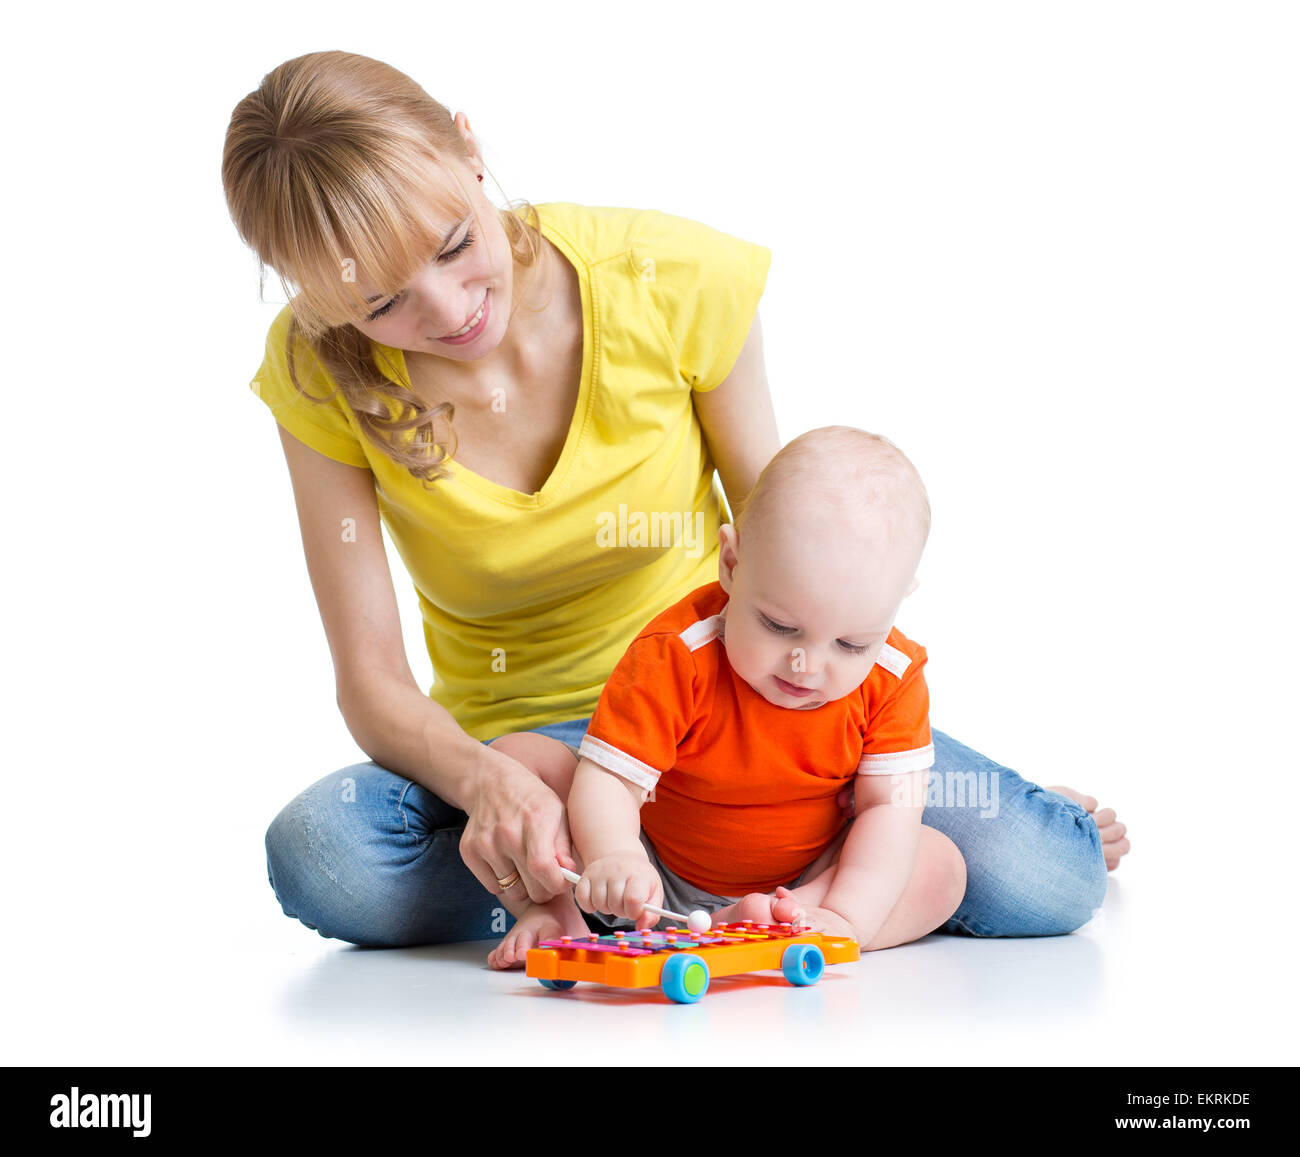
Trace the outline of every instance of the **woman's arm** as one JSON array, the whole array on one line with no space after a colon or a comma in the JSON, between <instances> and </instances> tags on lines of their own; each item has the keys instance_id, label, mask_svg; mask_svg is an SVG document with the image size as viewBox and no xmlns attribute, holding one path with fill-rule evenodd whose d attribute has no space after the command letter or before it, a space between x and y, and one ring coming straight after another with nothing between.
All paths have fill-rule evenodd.
<instances>
[{"instance_id":1,"label":"woman's arm","mask_svg":"<svg viewBox=\"0 0 1300 1157\"><path fill-rule=\"evenodd\" d=\"M372 471L337 462L305 445L282 428L278 428L292 481L307 567L334 663L337 702L352 735L365 753L384 767L412 779L462 809L483 746L459 728L453 717L419 688L410 669L402 639L399 612L382 540Z\"/></svg>"},{"instance_id":2,"label":"woman's arm","mask_svg":"<svg viewBox=\"0 0 1300 1157\"><path fill-rule=\"evenodd\" d=\"M765 369L759 316L756 312L748 337L728 377L712 391L693 394L696 413L730 506L733 519L739 516L739 511L762 470L781 447Z\"/></svg>"}]
</instances>

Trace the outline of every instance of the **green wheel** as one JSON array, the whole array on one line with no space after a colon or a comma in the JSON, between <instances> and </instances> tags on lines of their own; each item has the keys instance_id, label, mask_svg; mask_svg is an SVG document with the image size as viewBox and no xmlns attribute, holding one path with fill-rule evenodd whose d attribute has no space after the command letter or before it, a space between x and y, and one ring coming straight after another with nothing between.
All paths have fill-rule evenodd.
<instances>
[{"instance_id":1,"label":"green wheel","mask_svg":"<svg viewBox=\"0 0 1300 1157\"><path fill-rule=\"evenodd\" d=\"M574 988L578 982L569 980L560 980L540 979L539 983L545 988L556 991L563 991Z\"/></svg>"},{"instance_id":2,"label":"green wheel","mask_svg":"<svg viewBox=\"0 0 1300 1157\"><path fill-rule=\"evenodd\" d=\"M707 992L710 977L707 965L700 956L690 953L678 953L670 957L665 963L661 976L661 985L664 992L672 1001L679 1003L695 1003Z\"/></svg>"}]
</instances>

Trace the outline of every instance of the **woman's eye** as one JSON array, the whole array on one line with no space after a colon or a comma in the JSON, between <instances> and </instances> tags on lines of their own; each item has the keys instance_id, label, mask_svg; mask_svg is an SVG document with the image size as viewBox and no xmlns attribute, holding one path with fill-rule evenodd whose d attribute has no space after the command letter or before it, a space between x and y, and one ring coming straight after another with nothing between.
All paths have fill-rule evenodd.
<instances>
[{"instance_id":1,"label":"woman's eye","mask_svg":"<svg viewBox=\"0 0 1300 1157\"><path fill-rule=\"evenodd\" d=\"M449 260L453 258L468 248L474 241L474 234L472 229L468 230L464 239L453 249L449 251L438 259L441 262Z\"/></svg>"},{"instance_id":2,"label":"woman's eye","mask_svg":"<svg viewBox=\"0 0 1300 1157\"><path fill-rule=\"evenodd\" d=\"M467 232L464 239L453 249L437 258L440 263L453 259L472 245L475 239L472 229ZM372 322L382 317L393 309L401 299L401 294L392 299L381 308L371 313L367 318L367 322Z\"/></svg>"}]
</instances>

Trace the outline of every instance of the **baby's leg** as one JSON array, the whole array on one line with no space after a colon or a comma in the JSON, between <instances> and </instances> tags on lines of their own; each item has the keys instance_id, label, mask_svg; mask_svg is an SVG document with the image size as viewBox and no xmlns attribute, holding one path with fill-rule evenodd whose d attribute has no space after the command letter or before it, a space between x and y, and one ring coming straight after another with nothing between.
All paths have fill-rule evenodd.
<instances>
[{"instance_id":1,"label":"baby's leg","mask_svg":"<svg viewBox=\"0 0 1300 1157\"><path fill-rule=\"evenodd\" d=\"M757 923L800 923L806 918L807 910L820 905L834 878L834 866L849 829L847 823L842 832L803 874L808 881L793 891L785 887L778 887L772 895L756 892L746 895L736 902L714 911L711 916L715 927L724 923L750 921Z\"/></svg>"},{"instance_id":2,"label":"baby's leg","mask_svg":"<svg viewBox=\"0 0 1300 1157\"><path fill-rule=\"evenodd\" d=\"M869 943L861 947L866 951L892 947L918 939L946 923L960 905L964 895L966 882L965 861L954 843L935 829L922 824L916 858L911 875L894 907ZM846 832L831 849L832 865L794 890L778 889L778 895L792 898L805 908L808 921L835 934L852 934L851 926L844 915L821 906L835 879L838 856ZM826 858L825 852L818 865Z\"/></svg>"},{"instance_id":3,"label":"baby's leg","mask_svg":"<svg viewBox=\"0 0 1300 1157\"><path fill-rule=\"evenodd\" d=\"M509 733L491 741L490 746L512 757L537 774L560 799L566 801L579 760L567 745L555 738L534 732Z\"/></svg>"}]
</instances>

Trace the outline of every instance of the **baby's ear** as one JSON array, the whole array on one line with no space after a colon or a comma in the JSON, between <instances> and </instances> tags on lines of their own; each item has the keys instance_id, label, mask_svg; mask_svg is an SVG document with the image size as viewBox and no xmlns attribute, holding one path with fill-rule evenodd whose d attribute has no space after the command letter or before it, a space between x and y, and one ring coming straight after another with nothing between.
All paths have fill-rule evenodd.
<instances>
[{"instance_id":1,"label":"baby's ear","mask_svg":"<svg viewBox=\"0 0 1300 1157\"><path fill-rule=\"evenodd\" d=\"M905 593L904 598L905 598L915 591L919 585L919 581L914 575L908 589Z\"/></svg>"}]
</instances>

